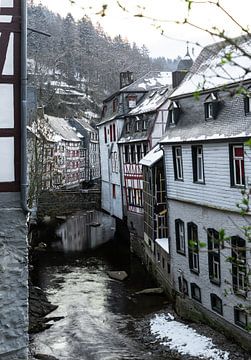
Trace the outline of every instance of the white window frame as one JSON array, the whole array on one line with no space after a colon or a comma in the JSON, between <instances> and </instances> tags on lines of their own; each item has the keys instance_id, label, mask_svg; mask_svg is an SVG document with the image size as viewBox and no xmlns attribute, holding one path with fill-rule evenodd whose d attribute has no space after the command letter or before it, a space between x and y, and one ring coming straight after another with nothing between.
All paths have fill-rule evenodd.
<instances>
[{"instance_id":1,"label":"white window frame","mask_svg":"<svg viewBox=\"0 0 251 360\"><path fill-rule=\"evenodd\" d=\"M175 147L175 158L176 174L177 180L183 180L183 170L182 155L182 151L181 147ZM180 154L178 153L179 151L180 149Z\"/></svg>"},{"instance_id":2,"label":"white window frame","mask_svg":"<svg viewBox=\"0 0 251 360\"><path fill-rule=\"evenodd\" d=\"M232 148L233 154L233 166L234 184L236 186L243 186L244 184L242 181L244 177L243 178L242 169L242 160L243 162L243 168L244 166L244 150L243 145L233 145L233 150ZM240 183L237 182L237 173L236 160L239 164L240 174ZM237 149L240 148L243 150L243 156L235 156L235 149Z\"/></svg>"},{"instance_id":3,"label":"white window frame","mask_svg":"<svg viewBox=\"0 0 251 360\"><path fill-rule=\"evenodd\" d=\"M178 232L179 246L179 250L177 250L183 253L185 253L185 229L184 222L179 221L178 224Z\"/></svg>"},{"instance_id":4,"label":"white window frame","mask_svg":"<svg viewBox=\"0 0 251 360\"><path fill-rule=\"evenodd\" d=\"M196 162L197 180L199 182L204 182L204 172L203 155L203 150L202 146L198 146L196 149Z\"/></svg>"},{"instance_id":5,"label":"white window frame","mask_svg":"<svg viewBox=\"0 0 251 360\"><path fill-rule=\"evenodd\" d=\"M212 102L208 102L206 105L207 108L206 112L207 110L206 118L209 119L213 118L213 106Z\"/></svg>"}]
</instances>

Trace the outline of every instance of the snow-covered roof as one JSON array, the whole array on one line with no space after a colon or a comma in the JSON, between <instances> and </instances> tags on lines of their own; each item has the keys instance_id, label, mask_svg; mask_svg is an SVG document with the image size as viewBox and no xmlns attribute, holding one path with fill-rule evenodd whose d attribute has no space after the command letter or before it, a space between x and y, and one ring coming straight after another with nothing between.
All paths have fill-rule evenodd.
<instances>
[{"instance_id":1,"label":"snow-covered roof","mask_svg":"<svg viewBox=\"0 0 251 360\"><path fill-rule=\"evenodd\" d=\"M246 56L241 50L237 49L235 45L231 45L226 41L222 41L205 47L195 61L188 73L185 77L182 82L173 93L170 97L182 96L193 93L199 90L209 90L221 86L228 85L251 78L251 60L250 56ZM232 40L236 44L247 53L251 55L251 37L243 36Z\"/></svg>"},{"instance_id":2,"label":"snow-covered roof","mask_svg":"<svg viewBox=\"0 0 251 360\"><path fill-rule=\"evenodd\" d=\"M155 240L158 245L168 254L169 254L169 239L167 238L158 238Z\"/></svg>"},{"instance_id":3,"label":"snow-covered roof","mask_svg":"<svg viewBox=\"0 0 251 360\"><path fill-rule=\"evenodd\" d=\"M140 78L129 85L121 89L122 92L128 92L145 91L149 91L149 90L163 86L171 85L172 83L172 73L170 72L156 71L150 71L150 72Z\"/></svg>"},{"instance_id":4,"label":"snow-covered roof","mask_svg":"<svg viewBox=\"0 0 251 360\"><path fill-rule=\"evenodd\" d=\"M152 166L161 159L163 155L163 151L161 149L159 145L157 145L141 159L139 163L142 165L150 167Z\"/></svg>"},{"instance_id":5,"label":"snow-covered roof","mask_svg":"<svg viewBox=\"0 0 251 360\"><path fill-rule=\"evenodd\" d=\"M128 113L129 117L131 115L136 115L153 111L156 111L166 100L171 93L172 90L168 90L168 86L164 86L166 87L161 87L160 89L154 90L151 91L146 94L142 102Z\"/></svg>"},{"instance_id":6,"label":"snow-covered roof","mask_svg":"<svg viewBox=\"0 0 251 360\"><path fill-rule=\"evenodd\" d=\"M80 140L76 133L73 129L68 123L65 119L47 115L45 115L45 119L47 119L48 123L48 125L52 128L55 133L55 136L56 140L54 141L67 140L65 141L79 142Z\"/></svg>"},{"instance_id":7,"label":"snow-covered roof","mask_svg":"<svg viewBox=\"0 0 251 360\"><path fill-rule=\"evenodd\" d=\"M95 132L96 134L97 130L92 127L89 123L87 119L83 118L79 119L74 118L75 121L80 124L83 128L89 132Z\"/></svg>"}]
</instances>

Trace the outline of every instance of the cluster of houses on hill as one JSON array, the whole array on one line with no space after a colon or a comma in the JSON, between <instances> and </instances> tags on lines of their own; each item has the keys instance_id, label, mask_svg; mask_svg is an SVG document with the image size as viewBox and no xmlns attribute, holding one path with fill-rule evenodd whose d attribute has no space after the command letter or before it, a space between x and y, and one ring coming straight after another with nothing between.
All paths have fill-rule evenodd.
<instances>
[{"instance_id":1,"label":"cluster of houses on hill","mask_svg":"<svg viewBox=\"0 0 251 360\"><path fill-rule=\"evenodd\" d=\"M250 231L251 221L248 203L251 171L251 149L246 143L251 136L251 58L239 50L244 48L250 55L251 39L243 37L236 39L239 49L232 45L222 42L205 47L193 64L188 52L174 73L162 72L151 72L134 82L131 72L121 73L121 89L104 101L102 119L98 126L99 131L101 167L102 207L119 221L126 223L130 232L131 247L143 260L149 270L175 299L176 310L185 317L204 319L231 334L250 349L251 297L250 281L251 255ZM229 61L229 53L233 61Z\"/></svg>"},{"instance_id":2,"label":"cluster of houses on hill","mask_svg":"<svg viewBox=\"0 0 251 360\"><path fill-rule=\"evenodd\" d=\"M43 115L36 120L32 122L28 129L29 168L30 188L30 198L35 200L38 193L42 190L81 188L98 181L100 177L99 148L98 143L98 131L92 126L87 118L83 118L79 119L75 118L65 119L47 115Z\"/></svg>"}]
</instances>

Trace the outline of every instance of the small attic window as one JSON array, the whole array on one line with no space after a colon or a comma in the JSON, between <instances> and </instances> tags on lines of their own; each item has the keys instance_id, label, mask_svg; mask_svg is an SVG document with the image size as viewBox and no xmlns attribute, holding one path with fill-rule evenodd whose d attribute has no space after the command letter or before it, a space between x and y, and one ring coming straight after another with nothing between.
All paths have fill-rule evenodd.
<instances>
[{"instance_id":1,"label":"small attic window","mask_svg":"<svg viewBox=\"0 0 251 360\"><path fill-rule=\"evenodd\" d=\"M180 108L178 103L174 101L173 101L169 107L168 117L169 123L169 125L175 125L178 121L180 113Z\"/></svg>"},{"instance_id":2,"label":"small attic window","mask_svg":"<svg viewBox=\"0 0 251 360\"><path fill-rule=\"evenodd\" d=\"M151 98L155 95L157 91L155 90L154 90L149 94L149 98Z\"/></svg>"},{"instance_id":3,"label":"small attic window","mask_svg":"<svg viewBox=\"0 0 251 360\"><path fill-rule=\"evenodd\" d=\"M116 112L118 107L118 99L116 98L114 99L113 100L113 112Z\"/></svg>"},{"instance_id":4,"label":"small attic window","mask_svg":"<svg viewBox=\"0 0 251 360\"><path fill-rule=\"evenodd\" d=\"M205 99L204 104L205 119L216 119L219 109L219 101L217 97L217 94L213 93L212 93Z\"/></svg>"},{"instance_id":5,"label":"small attic window","mask_svg":"<svg viewBox=\"0 0 251 360\"><path fill-rule=\"evenodd\" d=\"M137 97L133 95L129 95L128 98L128 106L129 108L133 108L136 107L136 103Z\"/></svg>"},{"instance_id":6,"label":"small attic window","mask_svg":"<svg viewBox=\"0 0 251 360\"><path fill-rule=\"evenodd\" d=\"M250 89L248 89L248 93L245 95L244 100L244 105L245 115L251 115L251 94Z\"/></svg>"},{"instance_id":7,"label":"small attic window","mask_svg":"<svg viewBox=\"0 0 251 360\"><path fill-rule=\"evenodd\" d=\"M140 119L137 115L136 118L136 130L135 128L136 132L138 132L140 131Z\"/></svg>"},{"instance_id":8,"label":"small attic window","mask_svg":"<svg viewBox=\"0 0 251 360\"><path fill-rule=\"evenodd\" d=\"M126 133L129 133L130 131L130 124L129 120L127 120L125 125L125 129Z\"/></svg>"},{"instance_id":9,"label":"small attic window","mask_svg":"<svg viewBox=\"0 0 251 360\"><path fill-rule=\"evenodd\" d=\"M159 93L161 95L163 95L167 92L168 88L166 88L162 89Z\"/></svg>"}]
</instances>

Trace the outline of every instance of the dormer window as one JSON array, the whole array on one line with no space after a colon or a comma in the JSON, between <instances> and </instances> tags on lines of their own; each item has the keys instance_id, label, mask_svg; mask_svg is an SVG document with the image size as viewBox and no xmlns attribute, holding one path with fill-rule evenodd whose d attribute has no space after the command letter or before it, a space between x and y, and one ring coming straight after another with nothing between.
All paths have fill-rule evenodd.
<instances>
[{"instance_id":1,"label":"dormer window","mask_svg":"<svg viewBox=\"0 0 251 360\"><path fill-rule=\"evenodd\" d=\"M204 105L205 115L205 119L216 119L218 113L219 107L219 102L217 96L217 94L211 93L205 100Z\"/></svg>"},{"instance_id":2,"label":"dormer window","mask_svg":"<svg viewBox=\"0 0 251 360\"><path fill-rule=\"evenodd\" d=\"M116 98L114 99L113 100L113 112L116 112L118 107L118 99Z\"/></svg>"},{"instance_id":3,"label":"dormer window","mask_svg":"<svg viewBox=\"0 0 251 360\"><path fill-rule=\"evenodd\" d=\"M128 106L129 108L133 108L136 107L136 103L137 97L133 95L129 95L128 98Z\"/></svg>"},{"instance_id":4,"label":"dormer window","mask_svg":"<svg viewBox=\"0 0 251 360\"><path fill-rule=\"evenodd\" d=\"M140 121L139 117L136 117L136 132L139 132L140 130Z\"/></svg>"},{"instance_id":5,"label":"dormer window","mask_svg":"<svg viewBox=\"0 0 251 360\"><path fill-rule=\"evenodd\" d=\"M205 106L205 113L206 119L214 118L213 117L213 105L210 101L210 103L206 103Z\"/></svg>"},{"instance_id":6,"label":"dormer window","mask_svg":"<svg viewBox=\"0 0 251 360\"><path fill-rule=\"evenodd\" d=\"M142 130L146 130L147 128L147 122L144 118L142 125Z\"/></svg>"},{"instance_id":7,"label":"dormer window","mask_svg":"<svg viewBox=\"0 0 251 360\"><path fill-rule=\"evenodd\" d=\"M127 128L125 129L126 133L129 133L130 131L130 123L128 119L125 126Z\"/></svg>"},{"instance_id":8,"label":"dormer window","mask_svg":"<svg viewBox=\"0 0 251 360\"><path fill-rule=\"evenodd\" d=\"M245 96L244 101L244 105L245 115L251 115L251 93L249 93Z\"/></svg>"},{"instance_id":9,"label":"dormer window","mask_svg":"<svg viewBox=\"0 0 251 360\"><path fill-rule=\"evenodd\" d=\"M175 125L178 121L180 113L180 108L178 103L174 101L173 101L169 107L169 111L168 116L169 124L171 125Z\"/></svg>"}]
</instances>

